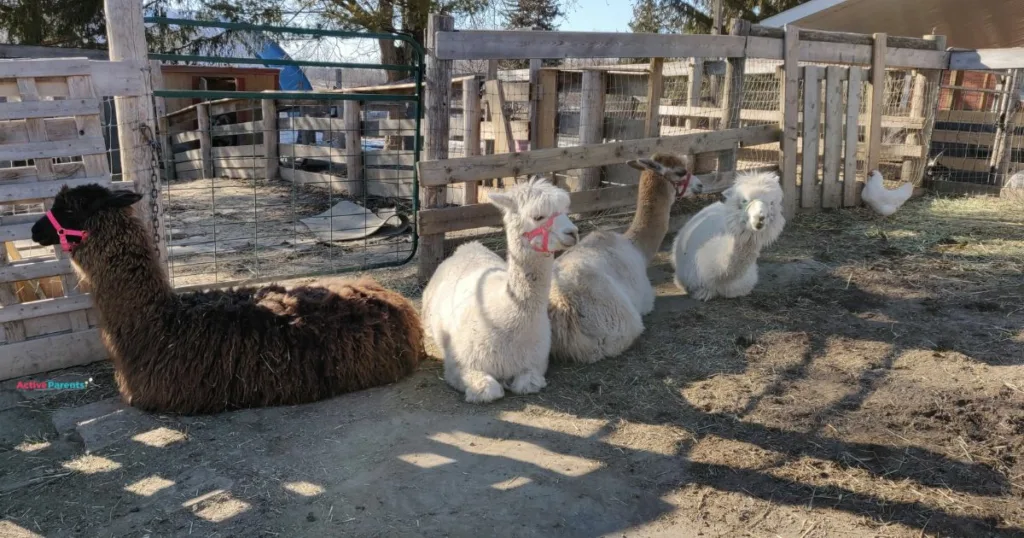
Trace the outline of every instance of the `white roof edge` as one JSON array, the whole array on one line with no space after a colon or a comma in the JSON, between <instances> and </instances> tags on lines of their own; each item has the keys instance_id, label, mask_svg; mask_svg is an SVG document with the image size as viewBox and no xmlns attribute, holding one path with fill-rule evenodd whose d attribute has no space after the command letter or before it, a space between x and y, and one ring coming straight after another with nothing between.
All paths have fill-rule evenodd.
<instances>
[{"instance_id":1,"label":"white roof edge","mask_svg":"<svg viewBox=\"0 0 1024 538\"><path fill-rule=\"evenodd\" d=\"M843 3L849 0L812 0L805 3L763 20L758 23L763 26L774 27L782 27L788 24L791 24L811 15Z\"/></svg>"}]
</instances>

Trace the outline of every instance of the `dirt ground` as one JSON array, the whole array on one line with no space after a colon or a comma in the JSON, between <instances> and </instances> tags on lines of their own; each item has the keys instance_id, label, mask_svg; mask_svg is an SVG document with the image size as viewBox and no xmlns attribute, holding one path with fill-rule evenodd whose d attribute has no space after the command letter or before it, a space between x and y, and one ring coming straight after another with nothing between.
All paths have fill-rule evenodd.
<instances>
[{"instance_id":1,"label":"dirt ground","mask_svg":"<svg viewBox=\"0 0 1024 538\"><path fill-rule=\"evenodd\" d=\"M885 222L862 209L799 216L763 258L761 283L750 297L696 304L673 287L665 251L649 272L659 288L657 305L639 342L623 356L587 366L552 365L542 393L471 406L444 384L436 360L402 383L309 405L188 418L143 414L118 404L107 363L35 378L93 379L86 391L18 392L6 381L0 405L0 536L306 536L713 537L1024 536L1024 220L1018 205L990 198L944 199L917 199ZM387 284L418 297L411 267L373 273Z\"/></svg>"},{"instance_id":2,"label":"dirt ground","mask_svg":"<svg viewBox=\"0 0 1024 538\"><path fill-rule=\"evenodd\" d=\"M407 233L388 237L372 236L364 240L328 243L319 239L299 220L320 214L345 198L329 195L325 189L300 186L281 181L231 179L223 178L175 181L165 191L164 201L170 237L169 245L170 275L174 286L191 286L286 275L336 271L380 263L399 262L408 258L412 250L411 235ZM381 206L394 207L384 198L358 201L375 212Z\"/></svg>"}]
</instances>

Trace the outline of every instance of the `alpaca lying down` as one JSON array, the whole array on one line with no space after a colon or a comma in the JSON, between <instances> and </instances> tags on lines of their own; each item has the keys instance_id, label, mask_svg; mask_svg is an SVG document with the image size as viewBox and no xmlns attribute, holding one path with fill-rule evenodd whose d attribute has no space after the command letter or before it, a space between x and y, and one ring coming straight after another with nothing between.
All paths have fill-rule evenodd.
<instances>
[{"instance_id":1,"label":"alpaca lying down","mask_svg":"<svg viewBox=\"0 0 1024 538\"><path fill-rule=\"evenodd\" d=\"M505 387L518 394L535 393L546 386L545 376L551 345L551 326L547 313L554 261L552 253L572 246L578 241L578 230L568 218L569 194L545 181L534 178L530 182L517 185L505 193L491 193L488 198L502 211L508 250L507 262L478 242L463 244L438 267L423 293L423 317L426 330L443 352L445 380L454 388L465 393L465 401L477 403L493 401L504 396Z\"/></svg>"},{"instance_id":2,"label":"alpaca lying down","mask_svg":"<svg viewBox=\"0 0 1024 538\"><path fill-rule=\"evenodd\" d=\"M655 293L647 274L647 267L658 251L668 231L671 208L676 199L699 193L702 188L700 181L689 172L687 161L674 155L656 154L649 159L645 158L629 162L630 166L643 170L639 183L637 209L633 222L624 234L608 231L594 231L556 260L549 312L552 325L552 356L557 359L588 363L620 354L630 347L644 330L642 317L654 309Z\"/></svg>"},{"instance_id":3,"label":"alpaca lying down","mask_svg":"<svg viewBox=\"0 0 1024 538\"><path fill-rule=\"evenodd\" d=\"M146 411L197 414L252 407L301 404L352 391L392 383L414 372L423 354L420 318L409 300L367 278L357 280L323 279L312 284L291 288L275 285L176 294L169 284L149 234L129 207L142 197L130 191L112 191L95 184L60 190L50 211L32 227L32 239L43 246L58 245L70 253L75 268L92 287L93 301L100 315L101 335L114 364L116 383L125 402Z\"/></svg>"},{"instance_id":4,"label":"alpaca lying down","mask_svg":"<svg viewBox=\"0 0 1024 538\"><path fill-rule=\"evenodd\" d=\"M674 242L671 259L677 285L695 299L706 301L719 296L729 298L744 296L752 291L758 280L758 267L756 262L763 248L775 242L785 226L785 219L782 213L783 194L777 173L756 173L737 176L734 185L724 192L724 200L707 206L690 219L679 232Z\"/></svg>"}]
</instances>

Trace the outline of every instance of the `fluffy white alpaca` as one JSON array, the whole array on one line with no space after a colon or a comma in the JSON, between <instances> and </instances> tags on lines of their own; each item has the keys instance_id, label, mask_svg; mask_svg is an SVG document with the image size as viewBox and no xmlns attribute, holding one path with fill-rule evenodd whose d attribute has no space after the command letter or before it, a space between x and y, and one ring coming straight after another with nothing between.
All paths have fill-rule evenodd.
<instances>
[{"instance_id":1,"label":"fluffy white alpaca","mask_svg":"<svg viewBox=\"0 0 1024 538\"><path fill-rule=\"evenodd\" d=\"M444 377L452 387L464 392L467 402L489 402L504 396L503 386L518 394L534 393L546 386L545 376L550 352L551 328L547 312L554 261L553 252L571 247L578 242L578 230L567 216L570 199L566 192L541 179L533 178L530 182L517 185L502 194L489 194L490 202L502 211L508 246L508 263L477 241L462 245L438 267L423 293L423 320L427 331L444 353Z\"/></svg>"},{"instance_id":2,"label":"fluffy white alpaca","mask_svg":"<svg viewBox=\"0 0 1024 538\"><path fill-rule=\"evenodd\" d=\"M758 280L757 260L762 248L775 242L785 226L785 219L782 213L783 194L776 173L758 173L737 176L734 185L724 192L724 200L705 207L686 223L674 241L671 257L677 285L695 299L706 301L719 296L728 298L744 296L752 291Z\"/></svg>"},{"instance_id":3,"label":"fluffy white alpaca","mask_svg":"<svg viewBox=\"0 0 1024 538\"><path fill-rule=\"evenodd\" d=\"M701 191L700 181L692 176L685 160L672 155L657 154L648 159L641 159L627 163L643 171L639 185L637 211L626 234L604 231L592 232L556 261L549 311L552 324L552 355L555 359L589 363L620 354L630 347L644 329L641 317L654 309L655 293L647 275L647 266L656 254L668 231L671 208L677 197L691 196Z\"/></svg>"}]
</instances>

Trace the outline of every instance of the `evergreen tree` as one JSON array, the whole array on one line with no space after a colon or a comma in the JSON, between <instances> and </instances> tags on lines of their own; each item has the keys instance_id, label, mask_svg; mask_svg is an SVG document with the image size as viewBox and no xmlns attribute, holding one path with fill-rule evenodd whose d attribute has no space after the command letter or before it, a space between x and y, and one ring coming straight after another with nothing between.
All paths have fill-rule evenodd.
<instances>
[{"instance_id":1,"label":"evergreen tree","mask_svg":"<svg viewBox=\"0 0 1024 538\"><path fill-rule=\"evenodd\" d=\"M662 29L662 25L660 9L657 0L637 0L633 6L633 17L629 25L630 31L634 33L659 33Z\"/></svg>"},{"instance_id":2,"label":"evergreen tree","mask_svg":"<svg viewBox=\"0 0 1024 538\"><path fill-rule=\"evenodd\" d=\"M547 31L554 31L557 27L556 20L565 14L556 0L504 0L505 27L509 29L535 29Z\"/></svg>"}]
</instances>

